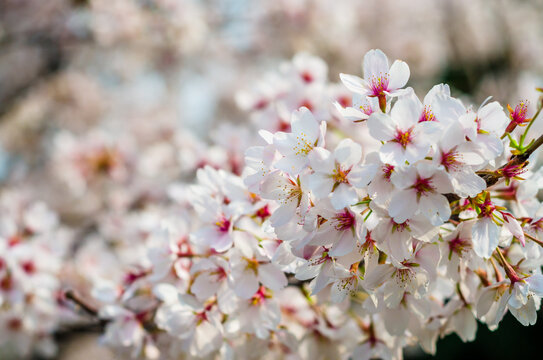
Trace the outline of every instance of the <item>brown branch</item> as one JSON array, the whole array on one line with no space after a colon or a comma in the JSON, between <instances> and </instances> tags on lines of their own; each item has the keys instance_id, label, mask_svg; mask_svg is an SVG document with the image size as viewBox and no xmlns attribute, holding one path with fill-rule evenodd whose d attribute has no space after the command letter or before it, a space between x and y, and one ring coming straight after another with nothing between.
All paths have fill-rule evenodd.
<instances>
[{"instance_id":1,"label":"brown branch","mask_svg":"<svg viewBox=\"0 0 543 360\"><path fill-rule=\"evenodd\" d=\"M89 304L84 300L74 291L70 289L70 290L65 291L64 295L66 299L71 301L76 305L88 315L94 318L98 318L98 312L93 306Z\"/></svg>"}]
</instances>

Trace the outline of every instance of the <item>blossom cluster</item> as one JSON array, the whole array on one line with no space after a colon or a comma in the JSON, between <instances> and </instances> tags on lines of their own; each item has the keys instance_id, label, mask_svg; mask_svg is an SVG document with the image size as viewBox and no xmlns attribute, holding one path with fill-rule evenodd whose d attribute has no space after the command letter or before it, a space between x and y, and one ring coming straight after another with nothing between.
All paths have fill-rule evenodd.
<instances>
[{"instance_id":1,"label":"blossom cluster","mask_svg":"<svg viewBox=\"0 0 543 360\"><path fill-rule=\"evenodd\" d=\"M513 109L509 119L499 103L487 101L476 109L451 96L448 85L435 85L421 101L407 84L410 74L408 64L397 60L392 65L380 50L372 50L364 57L364 77L341 74L342 82L352 93L352 101L328 105L321 120L304 105L291 113L289 125L273 125L259 132L265 145L248 148L242 176L207 166L198 170L196 185L171 184L169 195L174 201L166 212L147 220L144 262L115 279L108 274L95 277L93 294L102 304L98 315L106 322L104 342L131 357L168 358L188 354L193 357L252 358L287 356L294 358L401 358L404 347L416 344L433 354L438 337L455 332L465 341L474 340L478 319L494 330L508 310L524 325L534 325L543 290L539 203L533 196L541 188L540 176L510 144L521 141L504 130L518 117ZM288 91L270 102L272 111L287 107ZM254 115L260 120L264 109L256 105ZM305 76L294 76L294 89Z\"/></svg>"},{"instance_id":2,"label":"blossom cluster","mask_svg":"<svg viewBox=\"0 0 543 360\"><path fill-rule=\"evenodd\" d=\"M178 126L170 111L156 113L152 126L145 116L128 122L95 123L85 135L74 130L55 133L46 170L64 196L51 195L59 216L42 203L4 194L0 240L0 318L2 322L0 347L20 356L55 356L52 336L74 326L84 330L101 329L101 342L123 358L169 359L176 358L401 359L405 347L419 344L425 352L435 353L438 338L454 332L464 341L474 340L478 320L495 330L508 311L524 325L534 325L543 294L542 215L537 194L543 185L533 133L536 117L523 101L506 113L499 103L489 100L477 107L465 106L444 83L433 87L421 100L408 85L410 67L400 59L391 63L381 50L370 50L363 59L363 77L340 74L341 83L329 83L327 63L304 52L235 97L252 122L255 132L236 125L220 125L211 135L212 147Z\"/></svg>"},{"instance_id":3,"label":"blossom cluster","mask_svg":"<svg viewBox=\"0 0 543 360\"><path fill-rule=\"evenodd\" d=\"M364 78L341 73L341 80L353 94L353 105L346 108L336 104L345 118L362 123L370 137L361 144L348 136L329 147L326 139L326 123L318 121L306 107L292 113L290 132L260 133L268 145L247 150L246 183L251 191L275 205L269 224L295 257L303 262L294 272L294 277L300 281L309 280L310 291L336 303L346 303L363 333L353 354L354 358L395 357L406 344L419 343L427 352L434 352L437 338L454 331L465 341L474 339L477 319L494 329L508 310L524 325L534 324L543 294L540 251L538 203L532 196L538 191L540 171L529 172L525 163L512 160L501 166L510 157L504 132L510 121L498 103L487 101L477 109L464 106L461 101L452 97L447 85L435 85L421 101L410 88L404 89L410 75L408 65L398 60L391 65L380 49L366 53L363 64ZM483 174L505 178L505 185L487 183ZM529 179L520 183L520 174ZM511 122L518 112L511 111Z\"/></svg>"},{"instance_id":4,"label":"blossom cluster","mask_svg":"<svg viewBox=\"0 0 543 360\"><path fill-rule=\"evenodd\" d=\"M69 305L63 302L64 298L61 286L64 261L72 243L71 232L60 226L57 215L50 210L44 203L30 201L20 193L10 192L2 194L0 201L1 222L0 227L0 347L4 358L29 356L36 353L44 357L52 357L56 352L56 345L52 337L53 333L60 329L61 323L67 323L77 320L75 314L70 311Z\"/></svg>"}]
</instances>

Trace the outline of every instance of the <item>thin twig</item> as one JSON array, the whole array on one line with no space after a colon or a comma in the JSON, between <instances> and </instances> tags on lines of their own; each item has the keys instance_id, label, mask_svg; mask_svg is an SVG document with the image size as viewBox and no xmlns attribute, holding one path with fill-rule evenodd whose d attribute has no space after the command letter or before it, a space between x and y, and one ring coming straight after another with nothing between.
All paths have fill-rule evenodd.
<instances>
[{"instance_id":1,"label":"thin twig","mask_svg":"<svg viewBox=\"0 0 543 360\"><path fill-rule=\"evenodd\" d=\"M84 300L77 294L72 289L65 291L64 295L66 299L71 301L77 305L80 308L88 315L95 318L98 318L98 311Z\"/></svg>"}]
</instances>

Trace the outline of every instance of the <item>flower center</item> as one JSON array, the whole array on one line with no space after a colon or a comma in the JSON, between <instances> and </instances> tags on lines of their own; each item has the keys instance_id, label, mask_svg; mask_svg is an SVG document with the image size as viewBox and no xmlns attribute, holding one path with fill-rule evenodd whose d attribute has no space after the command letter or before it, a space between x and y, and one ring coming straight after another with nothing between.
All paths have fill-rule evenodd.
<instances>
[{"instance_id":1,"label":"flower center","mask_svg":"<svg viewBox=\"0 0 543 360\"><path fill-rule=\"evenodd\" d=\"M8 320L7 324L7 328L11 331L16 332L21 330L23 325L23 323L21 319L17 318L12 318Z\"/></svg>"},{"instance_id":2,"label":"flower center","mask_svg":"<svg viewBox=\"0 0 543 360\"><path fill-rule=\"evenodd\" d=\"M398 143L405 149L410 142L411 144L412 138L412 132L413 128L408 129L410 130L404 131L398 129L395 137L394 141Z\"/></svg>"},{"instance_id":3,"label":"flower center","mask_svg":"<svg viewBox=\"0 0 543 360\"><path fill-rule=\"evenodd\" d=\"M12 277L9 273L5 275L3 279L0 280L0 289L2 289L4 291L8 291L12 289L14 284L13 281Z\"/></svg>"},{"instance_id":4,"label":"flower center","mask_svg":"<svg viewBox=\"0 0 543 360\"><path fill-rule=\"evenodd\" d=\"M334 222L334 226L336 230L340 231L344 231L352 228L355 222L355 218L352 213L346 210L345 212L339 213L333 218Z\"/></svg>"},{"instance_id":5,"label":"flower center","mask_svg":"<svg viewBox=\"0 0 543 360\"><path fill-rule=\"evenodd\" d=\"M461 163L458 159L460 156L458 152L457 153L456 148L454 148L448 151L449 152L442 153L441 158L441 164L445 167L446 171L452 170L456 170L460 167Z\"/></svg>"},{"instance_id":6,"label":"flower center","mask_svg":"<svg viewBox=\"0 0 543 360\"><path fill-rule=\"evenodd\" d=\"M252 296L251 301L251 305L255 306L258 305L262 304L264 302L266 298L270 298L271 296L270 291L268 290L263 286L261 286L256 293Z\"/></svg>"},{"instance_id":7,"label":"flower center","mask_svg":"<svg viewBox=\"0 0 543 360\"><path fill-rule=\"evenodd\" d=\"M26 273L30 275L34 273L35 273L36 269L34 262L30 261L32 260L29 260L25 261L20 264L22 268Z\"/></svg>"},{"instance_id":8,"label":"flower center","mask_svg":"<svg viewBox=\"0 0 543 360\"><path fill-rule=\"evenodd\" d=\"M343 183L349 183L347 177L350 171L350 169L344 170L338 165L337 165L333 172L332 176L336 184Z\"/></svg>"},{"instance_id":9,"label":"flower center","mask_svg":"<svg viewBox=\"0 0 543 360\"><path fill-rule=\"evenodd\" d=\"M467 247L469 247L469 244L467 240L462 239L458 236L457 236L449 242L449 247L450 253L451 255L453 251L454 252L461 256L462 252L466 250Z\"/></svg>"},{"instance_id":10,"label":"flower center","mask_svg":"<svg viewBox=\"0 0 543 360\"><path fill-rule=\"evenodd\" d=\"M394 166L389 164L386 164L382 166L383 176L387 182L390 182L390 178L394 169Z\"/></svg>"},{"instance_id":11,"label":"flower center","mask_svg":"<svg viewBox=\"0 0 543 360\"><path fill-rule=\"evenodd\" d=\"M369 116L374 112L371 106L372 105L367 104L365 105L359 105L359 109L365 114Z\"/></svg>"},{"instance_id":12,"label":"flower center","mask_svg":"<svg viewBox=\"0 0 543 360\"><path fill-rule=\"evenodd\" d=\"M312 74L310 72L306 71L305 71L301 73L301 78L302 78L304 82L309 83L313 82L314 79Z\"/></svg>"},{"instance_id":13,"label":"flower center","mask_svg":"<svg viewBox=\"0 0 543 360\"><path fill-rule=\"evenodd\" d=\"M231 224L231 222L222 215L221 217L215 224L220 232L228 232Z\"/></svg>"},{"instance_id":14,"label":"flower center","mask_svg":"<svg viewBox=\"0 0 543 360\"><path fill-rule=\"evenodd\" d=\"M486 201L482 204L478 205L481 211L480 215L482 216L480 217L487 217L491 218L492 216L492 214L495 209L495 207L493 203L489 200L484 200Z\"/></svg>"},{"instance_id":15,"label":"flower center","mask_svg":"<svg viewBox=\"0 0 543 360\"><path fill-rule=\"evenodd\" d=\"M425 178L417 177L417 179L415 183L412 187L416 192L418 197L420 198L420 196L425 195L429 193L434 192L434 187L433 187L431 182L431 178Z\"/></svg>"},{"instance_id":16,"label":"flower center","mask_svg":"<svg viewBox=\"0 0 543 360\"><path fill-rule=\"evenodd\" d=\"M262 220L264 220L270 216L271 214L269 210L268 205L265 205L265 206L257 210L255 215L261 219Z\"/></svg>"},{"instance_id":17,"label":"flower center","mask_svg":"<svg viewBox=\"0 0 543 360\"><path fill-rule=\"evenodd\" d=\"M346 96L340 96L337 100L340 105L345 108L346 107L350 107L352 104L352 100L350 97Z\"/></svg>"},{"instance_id":18,"label":"flower center","mask_svg":"<svg viewBox=\"0 0 543 360\"><path fill-rule=\"evenodd\" d=\"M313 145L307 140L307 135L303 132L301 132L296 138L297 142L294 148L296 156L297 155L306 155L313 149Z\"/></svg>"},{"instance_id":19,"label":"flower center","mask_svg":"<svg viewBox=\"0 0 543 360\"><path fill-rule=\"evenodd\" d=\"M381 72L380 76L373 76L371 79L370 83L371 93L373 93L369 96L380 96L385 95L385 91L389 90L388 89L389 81L389 75L388 73L382 74Z\"/></svg>"},{"instance_id":20,"label":"flower center","mask_svg":"<svg viewBox=\"0 0 543 360\"><path fill-rule=\"evenodd\" d=\"M252 270L256 275L258 272L258 268L259 264L258 260L254 258L250 258L244 257L244 260L247 262L246 269Z\"/></svg>"},{"instance_id":21,"label":"flower center","mask_svg":"<svg viewBox=\"0 0 543 360\"><path fill-rule=\"evenodd\" d=\"M433 121L437 121L431 109L431 106L427 105L425 105L423 110L419 119L419 124L420 122Z\"/></svg>"},{"instance_id":22,"label":"flower center","mask_svg":"<svg viewBox=\"0 0 543 360\"><path fill-rule=\"evenodd\" d=\"M403 283L403 284L411 282L415 274L411 268L412 264L407 264L403 263L401 264L408 267L405 268L397 269L396 273L396 277L397 281Z\"/></svg>"},{"instance_id":23,"label":"flower center","mask_svg":"<svg viewBox=\"0 0 543 360\"><path fill-rule=\"evenodd\" d=\"M408 220L402 223L397 223L392 220L391 220L393 224L392 227L392 232L402 232L405 230L410 231L409 222Z\"/></svg>"},{"instance_id":24,"label":"flower center","mask_svg":"<svg viewBox=\"0 0 543 360\"><path fill-rule=\"evenodd\" d=\"M516 106L514 111L512 113L510 110L510 117L512 121L518 125L522 125L530 120L526 118L527 110L528 110L526 101L522 101Z\"/></svg>"}]
</instances>

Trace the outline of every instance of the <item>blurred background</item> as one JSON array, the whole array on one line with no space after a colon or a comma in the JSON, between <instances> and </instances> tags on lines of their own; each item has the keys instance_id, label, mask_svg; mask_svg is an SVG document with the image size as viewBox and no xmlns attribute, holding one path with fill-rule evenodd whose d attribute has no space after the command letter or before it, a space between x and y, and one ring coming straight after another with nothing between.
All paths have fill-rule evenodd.
<instances>
[{"instance_id":1,"label":"blurred background","mask_svg":"<svg viewBox=\"0 0 543 360\"><path fill-rule=\"evenodd\" d=\"M239 94L248 91L266 92L265 80L299 52L305 52L323 59L328 65L328 80L337 84L339 72L361 75L361 59L368 49L380 48L392 59L402 59L410 65L412 85L421 97L435 84L443 82L450 84L453 95L478 105L490 95L504 104L528 100L534 107L538 96L534 88L543 86L543 0L343 0L0 0L0 182L2 190L16 185L43 200L58 213L62 222L81 230L83 236L95 230L96 222L88 220L107 209L141 205L141 201L160 193L160 184L192 175L182 169L193 169L211 160L200 159L198 153L217 144L229 148L244 149L243 138L225 124L233 124L252 135L249 118L250 108ZM114 204L104 204L103 184L83 184L65 162L84 147L97 148L105 143L117 145L137 158L143 180L130 186L136 194L115 195ZM463 345L457 337L449 337L438 344L437 358L446 359L465 356L497 359L520 354L519 350L535 349L542 322L532 328L524 328L508 315L499 330L492 334L480 326L476 343ZM59 337L62 358L90 357L79 342L74 348L74 338L94 348L95 338L65 335ZM94 170L109 170L119 159L108 151L93 160ZM112 177L125 178L131 174L118 170ZM414 350L406 355L420 359L421 353Z\"/></svg>"}]
</instances>

